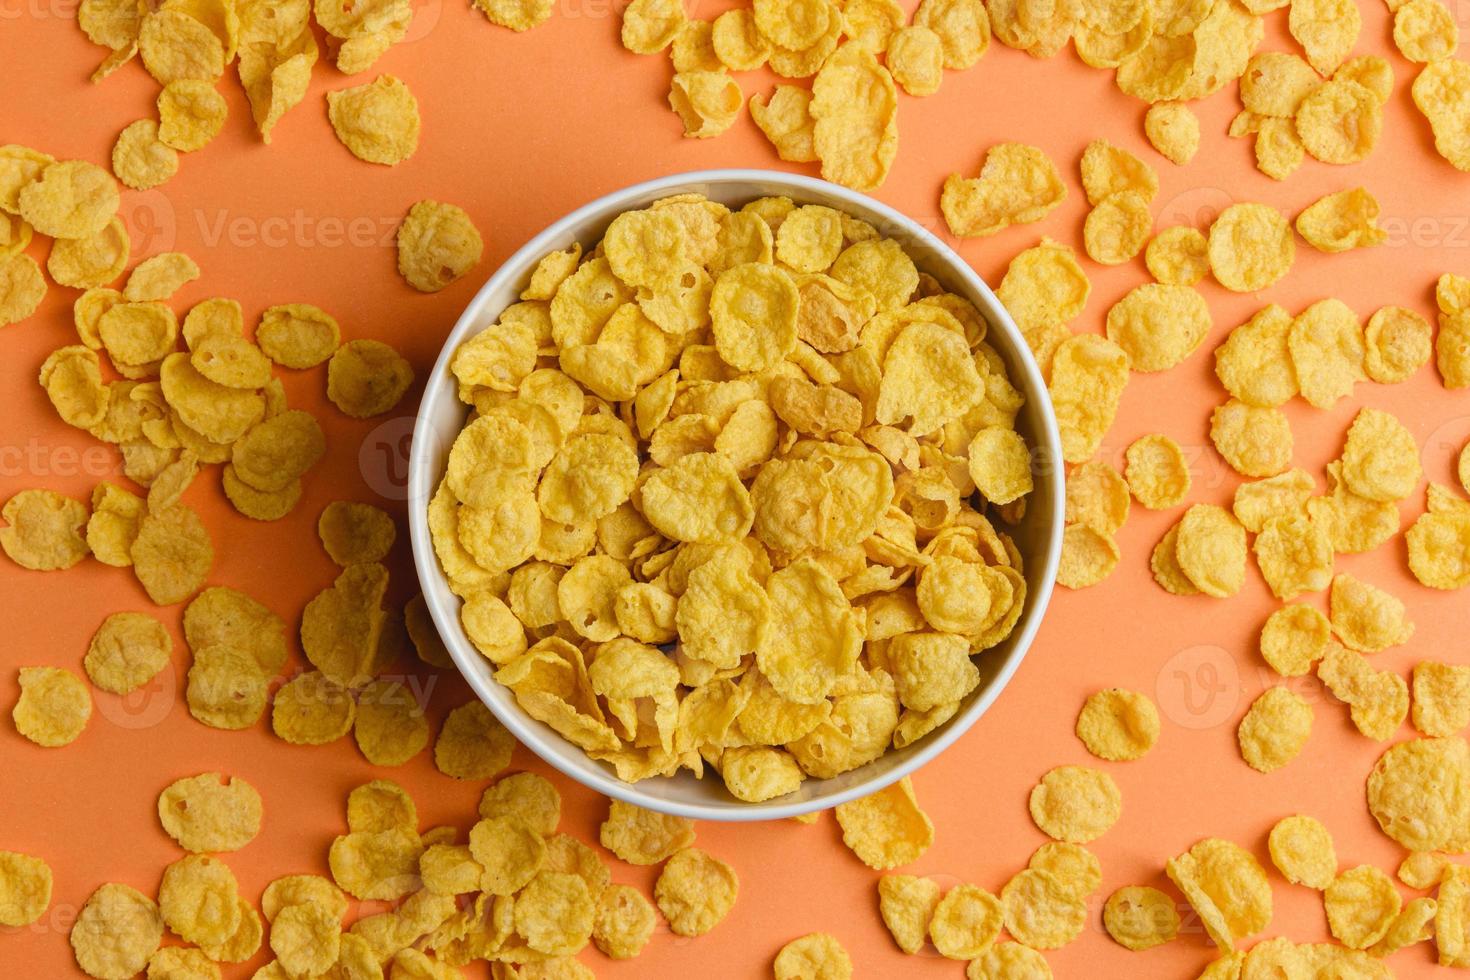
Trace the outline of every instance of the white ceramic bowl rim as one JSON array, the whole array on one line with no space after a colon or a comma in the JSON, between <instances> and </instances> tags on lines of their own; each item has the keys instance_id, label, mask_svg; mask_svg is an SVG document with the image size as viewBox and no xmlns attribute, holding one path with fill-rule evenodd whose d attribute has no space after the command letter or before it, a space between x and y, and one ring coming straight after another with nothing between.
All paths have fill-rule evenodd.
<instances>
[{"instance_id":1,"label":"white ceramic bowl rim","mask_svg":"<svg viewBox=\"0 0 1470 980\"><path fill-rule=\"evenodd\" d=\"M426 385L413 432L408 481L408 506L412 552L428 610L455 663L476 694L516 738L554 768L602 794L652 810L694 819L738 822L786 818L828 808L870 794L916 771L960 738L994 702L1014 674L1036 634L1052 592L1061 549L1063 482L1059 435L1049 398L1035 396L1046 391L1044 380L1017 327L986 284L959 255L914 220L872 198L825 181L782 172L753 169L718 169L674 174L626 187L586 204L546 228L506 260L474 296L449 334ZM448 363L457 347L500 313L485 318L489 299L513 281L517 287L542 256L569 243L576 228L592 220L608 221L619 213L697 186L750 185L750 197L780 192L796 198L836 200L859 214L875 215L907 237L906 250L920 249L945 266L976 298L992 330L1003 331L1012 353L1007 367L1024 373L1018 385L1039 415L1041 431L1034 434L1035 477L1047 487L1051 513L1028 513L1028 520L1049 521L1044 550L1028 560L1043 562L1039 587L1028 580L1027 608L1009 642L1011 649L985 687L946 724L909 749L907 758L866 778L848 779L879 764L875 761L841 776L850 783L835 791L780 803L697 803L663 798L655 789L666 780L656 777L636 783L623 782L602 762L578 769L560 757L555 742L569 743L511 703L504 709L506 691L484 671L485 662L465 635L458 618L459 599L450 590L435 554L427 520L427 506L441 474L430 446L442 438L431 421L431 409L452 382Z\"/></svg>"}]
</instances>

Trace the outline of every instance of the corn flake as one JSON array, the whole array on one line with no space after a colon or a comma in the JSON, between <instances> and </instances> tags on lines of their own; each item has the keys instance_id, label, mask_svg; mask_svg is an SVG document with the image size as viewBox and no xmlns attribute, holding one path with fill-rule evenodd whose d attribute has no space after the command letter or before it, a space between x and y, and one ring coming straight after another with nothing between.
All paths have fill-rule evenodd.
<instances>
[{"instance_id":1,"label":"corn flake","mask_svg":"<svg viewBox=\"0 0 1470 980\"><path fill-rule=\"evenodd\" d=\"M420 123L417 101L402 80L383 74L371 83L327 93L328 117L339 140L356 156L366 162L395 165L411 157L418 147Z\"/></svg>"},{"instance_id":2,"label":"corn flake","mask_svg":"<svg viewBox=\"0 0 1470 980\"><path fill-rule=\"evenodd\" d=\"M1294 815L1278 821L1270 832L1268 842L1272 862L1286 879L1292 883L1320 890L1327 888L1337 876L1337 861L1334 843L1329 831L1320 821L1306 815Z\"/></svg>"},{"instance_id":3,"label":"corn flake","mask_svg":"<svg viewBox=\"0 0 1470 980\"><path fill-rule=\"evenodd\" d=\"M1341 873L1324 890L1323 901L1331 934L1346 946L1355 949L1366 949L1384 937L1401 909L1401 899L1390 878L1383 871L1368 865L1362 865Z\"/></svg>"},{"instance_id":4,"label":"corn flake","mask_svg":"<svg viewBox=\"0 0 1470 980\"><path fill-rule=\"evenodd\" d=\"M1029 807L1034 823L1053 839L1073 843L1086 843L1102 835L1115 823L1121 812L1121 795L1111 777L1101 771L1081 766L1062 766L1049 771L1031 791Z\"/></svg>"},{"instance_id":5,"label":"corn flake","mask_svg":"<svg viewBox=\"0 0 1470 980\"><path fill-rule=\"evenodd\" d=\"M1129 761L1141 758L1152 748L1158 738L1160 726L1157 709L1147 696L1141 693L1118 688L1111 688L1096 692L1088 697L1077 719L1076 726L1077 736L1094 756L1111 761Z\"/></svg>"},{"instance_id":6,"label":"corn flake","mask_svg":"<svg viewBox=\"0 0 1470 980\"><path fill-rule=\"evenodd\" d=\"M698 936L709 932L726 916L734 904L738 893L738 880L733 870L723 862L698 849L687 847L669 858L655 883L655 900L674 933L683 936Z\"/></svg>"}]
</instances>

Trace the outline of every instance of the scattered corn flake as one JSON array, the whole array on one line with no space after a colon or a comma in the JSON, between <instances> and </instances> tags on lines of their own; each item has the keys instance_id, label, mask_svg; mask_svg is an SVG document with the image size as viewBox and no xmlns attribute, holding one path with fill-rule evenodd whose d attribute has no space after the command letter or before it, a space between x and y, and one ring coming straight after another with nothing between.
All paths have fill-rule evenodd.
<instances>
[{"instance_id":1,"label":"scattered corn flake","mask_svg":"<svg viewBox=\"0 0 1470 980\"><path fill-rule=\"evenodd\" d=\"M1026 977L1032 980L1050 980L1053 973L1041 953L1019 942L1003 941L991 945L967 966L966 975L967 980L1021 980Z\"/></svg>"},{"instance_id":2,"label":"scattered corn flake","mask_svg":"<svg viewBox=\"0 0 1470 980\"><path fill-rule=\"evenodd\" d=\"M676 935L693 937L705 934L715 927L728 913L735 903L739 888L735 872L725 863L704 852L692 847L684 847L667 860L655 883L655 901Z\"/></svg>"},{"instance_id":3,"label":"scattered corn flake","mask_svg":"<svg viewBox=\"0 0 1470 980\"><path fill-rule=\"evenodd\" d=\"M1376 224L1380 209L1378 202L1368 190L1359 187L1323 196L1298 214L1295 223L1296 231L1315 248L1326 253L1337 253L1360 247L1369 247L1381 244L1387 239L1387 233Z\"/></svg>"},{"instance_id":4,"label":"scattered corn flake","mask_svg":"<svg viewBox=\"0 0 1470 980\"><path fill-rule=\"evenodd\" d=\"M20 695L12 711L12 716L17 732L38 745L55 748L66 745L75 740L85 728L92 711L92 700L84 683L68 670L49 667L21 667L18 673Z\"/></svg>"},{"instance_id":5,"label":"scattered corn flake","mask_svg":"<svg viewBox=\"0 0 1470 980\"><path fill-rule=\"evenodd\" d=\"M391 75L381 75L371 83L327 93L328 117L339 140L356 156L366 162L395 165L411 157L418 147L420 121L417 101L404 83Z\"/></svg>"},{"instance_id":6,"label":"scattered corn flake","mask_svg":"<svg viewBox=\"0 0 1470 980\"><path fill-rule=\"evenodd\" d=\"M1029 868L1019 872L1008 881L1001 893L1005 929L1018 941L1034 949L1054 949L1062 947L1080 935L1087 917L1087 906L1084 898L1068 887L1049 872ZM983 946L976 954L984 951Z\"/></svg>"},{"instance_id":7,"label":"scattered corn flake","mask_svg":"<svg viewBox=\"0 0 1470 980\"><path fill-rule=\"evenodd\" d=\"M1208 253L1211 271L1222 286L1235 292L1255 292L1265 289L1285 276L1293 263L1295 248L1290 225L1278 211L1268 205L1243 203L1226 207L1211 225L1208 237Z\"/></svg>"},{"instance_id":8,"label":"scattered corn flake","mask_svg":"<svg viewBox=\"0 0 1470 980\"><path fill-rule=\"evenodd\" d=\"M933 825L917 803L910 780L905 778L866 797L839 805L836 809L836 817L843 830L843 841L863 862L876 870L887 870L917 861L932 843L934 834Z\"/></svg>"},{"instance_id":9,"label":"scattered corn flake","mask_svg":"<svg viewBox=\"0 0 1470 980\"><path fill-rule=\"evenodd\" d=\"M1278 673L1284 676L1302 676L1311 672L1312 668L1325 655L1330 639L1330 625L1326 616L1314 608L1301 604L1289 604L1273 612L1262 628L1259 645L1263 658Z\"/></svg>"},{"instance_id":10,"label":"scattered corn flake","mask_svg":"<svg viewBox=\"0 0 1470 980\"><path fill-rule=\"evenodd\" d=\"M1339 874L1324 890L1323 901L1331 934L1346 946L1355 949L1366 949L1384 937L1401 909L1401 899L1391 879L1382 871L1369 865L1361 865Z\"/></svg>"},{"instance_id":11,"label":"scattered corn flake","mask_svg":"<svg viewBox=\"0 0 1470 980\"><path fill-rule=\"evenodd\" d=\"M24 568L43 571L66 569L74 566L87 556L89 549L83 533L88 517L86 504L50 490L22 490L8 500L0 514L8 526L0 530L0 545L12 561Z\"/></svg>"},{"instance_id":12,"label":"scattered corn flake","mask_svg":"<svg viewBox=\"0 0 1470 980\"><path fill-rule=\"evenodd\" d=\"M167 182L177 173L179 163L177 151L160 140L158 123L151 119L140 119L130 124L121 131L113 147L111 157L113 172L124 185L137 190L146 190Z\"/></svg>"},{"instance_id":13,"label":"scattered corn flake","mask_svg":"<svg viewBox=\"0 0 1470 980\"><path fill-rule=\"evenodd\" d=\"M39 920L50 904L52 892L52 870L44 861L31 856L9 851L0 851L0 925L11 927L27 926Z\"/></svg>"},{"instance_id":14,"label":"scattered corn flake","mask_svg":"<svg viewBox=\"0 0 1470 980\"><path fill-rule=\"evenodd\" d=\"M165 868L159 888L159 909L168 928L189 943L213 945L223 943L231 938L239 926L240 916L238 886L234 875L224 863L208 855L191 854L174 862Z\"/></svg>"},{"instance_id":15,"label":"scattered corn flake","mask_svg":"<svg viewBox=\"0 0 1470 980\"><path fill-rule=\"evenodd\" d=\"M1142 372L1162 371L1176 366L1197 348L1212 326L1209 310L1203 297L1189 286L1148 283L1134 288L1109 310L1106 320L1106 335L1128 355L1130 369Z\"/></svg>"},{"instance_id":16,"label":"scattered corn flake","mask_svg":"<svg viewBox=\"0 0 1470 980\"><path fill-rule=\"evenodd\" d=\"M356 703L346 689L322 673L313 671L300 674L279 689L273 700L271 720L273 730L277 736L292 744L309 745L325 744L344 737L351 728L356 716Z\"/></svg>"},{"instance_id":17,"label":"scattered corn flake","mask_svg":"<svg viewBox=\"0 0 1470 980\"><path fill-rule=\"evenodd\" d=\"M1269 832L1268 844L1272 862L1289 882L1319 890L1327 888L1337 877L1337 859L1333 839L1326 827L1315 818L1304 815L1294 815L1278 821Z\"/></svg>"},{"instance_id":18,"label":"scattered corn flake","mask_svg":"<svg viewBox=\"0 0 1470 980\"><path fill-rule=\"evenodd\" d=\"M431 200L422 200L412 206L397 232L398 268L401 275L415 288L424 292L434 292L444 288L463 276L480 261L483 249L481 236L467 213L457 206Z\"/></svg>"},{"instance_id":19,"label":"scattered corn flake","mask_svg":"<svg viewBox=\"0 0 1470 980\"><path fill-rule=\"evenodd\" d=\"M1356 81L1334 79L1320 85L1304 98L1295 115L1297 133L1306 152L1322 162L1332 164L1352 164L1366 159L1375 147L1382 131L1382 106L1374 93Z\"/></svg>"},{"instance_id":20,"label":"scattered corn flake","mask_svg":"<svg viewBox=\"0 0 1470 980\"><path fill-rule=\"evenodd\" d=\"M1113 193L1095 206L1086 217L1083 231L1084 249L1090 258L1103 265L1120 265L1134 258L1147 244L1153 229L1153 219L1149 209L1148 199L1132 190Z\"/></svg>"},{"instance_id":21,"label":"scattered corn flake","mask_svg":"<svg viewBox=\"0 0 1470 980\"><path fill-rule=\"evenodd\" d=\"M1173 163L1183 166L1193 158L1199 147L1200 137L1199 121L1187 104L1180 102L1160 102L1150 106L1146 113L1144 125L1146 138L1154 148Z\"/></svg>"},{"instance_id":22,"label":"scattered corn flake","mask_svg":"<svg viewBox=\"0 0 1470 980\"><path fill-rule=\"evenodd\" d=\"M1049 771L1032 790L1029 801L1030 814L1037 826L1054 839L1074 843L1085 843L1103 835L1121 815L1122 800L1120 792L1110 776L1099 770L1081 766L1062 766Z\"/></svg>"},{"instance_id":23,"label":"scattered corn flake","mask_svg":"<svg viewBox=\"0 0 1470 980\"><path fill-rule=\"evenodd\" d=\"M1146 508L1156 510L1178 506L1188 495L1192 481L1188 462L1177 442L1164 434L1150 434L1141 437L1129 446L1126 452L1125 477L1129 491Z\"/></svg>"},{"instance_id":24,"label":"scattered corn flake","mask_svg":"<svg viewBox=\"0 0 1470 980\"><path fill-rule=\"evenodd\" d=\"M1161 284L1184 286L1194 286L1210 271L1207 239L1201 232L1190 226L1176 225L1157 233L1148 244L1145 253L1145 262L1150 274Z\"/></svg>"},{"instance_id":25,"label":"scattered corn flake","mask_svg":"<svg viewBox=\"0 0 1470 980\"><path fill-rule=\"evenodd\" d=\"M1450 10L1441 0L1409 0L1394 10L1393 40L1400 53L1409 61L1427 64L1453 57L1459 46L1459 28Z\"/></svg>"},{"instance_id":26,"label":"scattered corn flake","mask_svg":"<svg viewBox=\"0 0 1470 980\"><path fill-rule=\"evenodd\" d=\"M358 707L354 724L354 737L365 758L375 766L401 766L414 757L429 743L429 726L424 710L407 686L394 681L379 678L362 688L357 695Z\"/></svg>"},{"instance_id":27,"label":"scattered corn flake","mask_svg":"<svg viewBox=\"0 0 1470 980\"><path fill-rule=\"evenodd\" d=\"M1312 723L1312 707L1298 694L1282 685L1270 688L1255 700L1240 723L1237 734L1242 756L1249 765L1261 772L1270 772L1285 765L1299 755L1310 735Z\"/></svg>"},{"instance_id":28,"label":"scattered corn flake","mask_svg":"<svg viewBox=\"0 0 1470 980\"><path fill-rule=\"evenodd\" d=\"M995 234L1009 226L1039 221L1065 200L1066 188L1054 164L1039 147L1019 143L998 143L987 149L977 178L966 178L954 173L946 179L940 201L941 210L951 233L961 237L981 237Z\"/></svg>"},{"instance_id":29,"label":"scattered corn flake","mask_svg":"<svg viewBox=\"0 0 1470 980\"><path fill-rule=\"evenodd\" d=\"M1412 434L1394 415L1378 409L1364 408L1358 413L1348 431L1343 453L1341 475L1348 489L1358 496L1372 501L1395 502L1408 498L1423 474L1419 459L1419 448Z\"/></svg>"},{"instance_id":30,"label":"scattered corn flake","mask_svg":"<svg viewBox=\"0 0 1470 980\"><path fill-rule=\"evenodd\" d=\"M923 948L936 907L940 903L941 888L934 880L908 875L883 875L878 882L879 906L881 916L895 942L905 953L914 954Z\"/></svg>"},{"instance_id":31,"label":"scattered corn flake","mask_svg":"<svg viewBox=\"0 0 1470 980\"><path fill-rule=\"evenodd\" d=\"M1120 554L1116 543L1111 535L1084 524L1073 524L1066 527L1063 534L1063 551L1056 582L1070 589L1088 588L1106 579L1116 567Z\"/></svg>"},{"instance_id":32,"label":"scattered corn flake","mask_svg":"<svg viewBox=\"0 0 1470 980\"><path fill-rule=\"evenodd\" d=\"M160 794L157 805L160 821L166 831L186 850L197 853L240 850L259 833L263 809L259 793L246 781L238 777L227 779L219 773L211 772L174 781Z\"/></svg>"},{"instance_id":33,"label":"scattered corn flake","mask_svg":"<svg viewBox=\"0 0 1470 980\"><path fill-rule=\"evenodd\" d=\"M446 719L434 746L434 764L443 773L458 779L488 779L508 767L515 743L513 737L481 701L471 701L452 710Z\"/></svg>"},{"instance_id":34,"label":"scattered corn flake","mask_svg":"<svg viewBox=\"0 0 1470 980\"><path fill-rule=\"evenodd\" d=\"M99 980L125 980L143 971L163 937L164 923L158 907L151 899L127 885L108 883L99 887L85 903L70 931L70 941L78 965L84 973Z\"/></svg>"},{"instance_id":35,"label":"scattered corn flake","mask_svg":"<svg viewBox=\"0 0 1470 980\"><path fill-rule=\"evenodd\" d=\"M1433 329L1429 321L1415 311L1395 306L1385 306L1374 312L1365 326L1365 347L1364 370L1370 379L1383 385L1404 382L1429 361L1433 352Z\"/></svg>"},{"instance_id":36,"label":"scattered corn flake","mask_svg":"<svg viewBox=\"0 0 1470 980\"><path fill-rule=\"evenodd\" d=\"M329 864L333 880L344 891L362 900L394 901L415 891L420 887L419 861L424 848L416 832L401 827L375 832L354 832L335 838L329 852ZM276 918L286 911L283 907Z\"/></svg>"},{"instance_id":37,"label":"scattered corn flake","mask_svg":"<svg viewBox=\"0 0 1470 980\"><path fill-rule=\"evenodd\" d=\"M1403 603L1393 595L1343 572L1332 580L1329 617L1334 632L1348 649L1372 654L1406 642L1414 634L1414 624L1409 620Z\"/></svg>"},{"instance_id":38,"label":"scattered corn flake","mask_svg":"<svg viewBox=\"0 0 1470 980\"><path fill-rule=\"evenodd\" d=\"M930 938L941 955L953 959L973 959L996 940L1004 923L1004 910L1000 899L979 886L968 884L959 884L949 890L935 905L930 916L928 928Z\"/></svg>"},{"instance_id":39,"label":"scattered corn flake","mask_svg":"<svg viewBox=\"0 0 1470 980\"><path fill-rule=\"evenodd\" d=\"M86 161L72 160L47 163L29 183L21 185L15 200L15 210L39 233L58 239L83 238L101 232L116 214L120 201L118 189L111 176L99 167Z\"/></svg>"},{"instance_id":40,"label":"scattered corn flake","mask_svg":"<svg viewBox=\"0 0 1470 980\"><path fill-rule=\"evenodd\" d=\"M617 884L606 887L599 900L591 936L592 942L603 953L613 959L629 959L637 956L650 940L655 929L657 917L652 904L636 889L628 885Z\"/></svg>"},{"instance_id":41,"label":"scattered corn flake","mask_svg":"<svg viewBox=\"0 0 1470 980\"><path fill-rule=\"evenodd\" d=\"M1157 889L1145 886L1126 886L1114 892L1104 905L1103 922L1108 934L1121 945L1133 951L1145 950L1169 941L1177 936L1180 926L1180 917L1173 899Z\"/></svg>"},{"instance_id":42,"label":"scattered corn flake","mask_svg":"<svg viewBox=\"0 0 1470 980\"><path fill-rule=\"evenodd\" d=\"M1197 843L1189 851L1170 860L1166 866L1167 875L1183 893L1199 917L1208 934L1221 950L1227 953L1235 949L1235 944L1264 929L1271 919L1272 911L1271 887L1264 872L1254 857L1234 843L1216 838L1207 838Z\"/></svg>"},{"instance_id":43,"label":"scattered corn flake","mask_svg":"<svg viewBox=\"0 0 1470 980\"><path fill-rule=\"evenodd\" d=\"M773 965L774 980L850 980L854 971L849 955L836 938L826 933L814 932L789 942L777 953Z\"/></svg>"},{"instance_id":44,"label":"scattered corn flake","mask_svg":"<svg viewBox=\"0 0 1470 980\"><path fill-rule=\"evenodd\" d=\"M1129 761L1141 758L1152 748L1159 735L1160 724L1157 709L1145 694L1119 688L1110 688L1096 692L1088 697L1077 719L1076 726L1077 736L1094 756L1111 761Z\"/></svg>"}]
</instances>

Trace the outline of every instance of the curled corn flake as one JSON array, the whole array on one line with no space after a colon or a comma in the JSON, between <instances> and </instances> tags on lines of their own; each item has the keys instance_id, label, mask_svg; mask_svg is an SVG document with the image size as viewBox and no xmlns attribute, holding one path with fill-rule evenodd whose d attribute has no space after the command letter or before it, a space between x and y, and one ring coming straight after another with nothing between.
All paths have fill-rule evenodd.
<instances>
[{"instance_id":1,"label":"curled corn flake","mask_svg":"<svg viewBox=\"0 0 1470 980\"><path fill-rule=\"evenodd\" d=\"M1252 855L1234 843L1216 838L1207 838L1197 843L1189 851L1170 860L1166 866L1167 875L1183 893L1199 917L1211 939L1226 953L1232 951L1237 943L1258 932L1270 922L1272 911L1272 897L1270 885L1262 868Z\"/></svg>"},{"instance_id":2,"label":"curled corn flake","mask_svg":"<svg viewBox=\"0 0 1470 980\"><path fill-rule=\"evenodd\" d=\"M47 164L31 182L21 186L16 197L16 211L38 232L58 239L83 238L101 232L116 214L119 203L119 192L111 177L97 165L81 161L62 161Z\"/></svg>"},{"instance_id":3,"label":"curled corn flake","mask_svg":"<svg viewBox=\"0 0 1470 980\"><path fill-rule=\"evenodd\" d=\"M897 945L906 953L915 954L923 947L935 910L941 899L941 887L931 879L905 875L883 875L878 882L879 904L881 917Z\"/></svg>"},{"instance_id":4,"label":"curled corn flake","mask_svg":"<svg viewBox=\"0 0 1470 980\"><path fill-rule=\"evenodd\" d=\"M1406 380L1431 359L1433 351L1432 327L1429 321L1415 311L1395 306L1385 306L1374 312L1366 324L1364 333L1365 353L1363 365L1365 373L1371 380L1384 384L1399 383Z\"/></svg>"},{"instance_id":5,"label":"curled corn flake","mask_svg":"<svg viewBox=\"0 0 1470 980\"><path fill-rule=\"evenodd\" d=\"M1330 253L1337 253L1360 247L1369 247L1383 243L1388 236L1376 223L1380 208L1376 199L1365 189L1360 187L1331 194L1319 199L1298 214L1295 224L1298 233L1316 249Z\"/></svg>"},{"instance_id":6,"label":"curled corn flake","mask_svg":"<svg viewBox=\"0 0 1470 980\"><path fill-rule=\"evenodd\" d=\"M614 800L610 802L609 815L600 828L600 840L602 845L623 860L633 864L648 865L659 863L679 851L692 845L694 840L693 822L684 818L656 813L625 802Z\"/></svg>"},{"instance_id":7,"label":"curled corn flake","mask_svg":"<svg viewBox=\"0 0 1470 980\"><path fill-rule=\"evenodd\" d=\"M962 237L989 236L1013 225L1039 221L1066 199L1066 189L1055 166L1040 148L1020 143L1000 143L988 148L977 177L967 179L955 173L946 179L940 202L941 210L952 233Z\"/></svg>"},{"instance_id":8,"label":"curled corn flake","mask_svg":"<svg viewBox=\"0 0 1470 980\"><path fill-rule=\"evenodd\" d=\"M1173 163L1182 166L1191 160L1199 148L1200 130L1198 119L1184 102L1162 102L1151 105L1145 116L1145 134L1152 146Z\"/></svg>"},{"instance_id":9,"label":"curled corn flake","mask_svg":"<svg viewBox=\"0 0 1470 980\"><path fill-rule=\"evenodd\" d=\"M160 140L158 123L150 119L142 119L132 123L123 129L113 147L111 159L113 172L122 183L133 189L144 190L163 184L177 173L179 164L177 151Z\"/></svg>"},{"instance_id":10,"label":"curled corn flake","mask_svg":"<svg viewBox=\"0 0 1470 980\"><path fill-rule=\"evenodd\" d=\"M1348 431L1342 459L1342 477L1349 490L1363 499L1387 502L1395 502L1407 498L1422 477L1418 446L1413 436L1395 416L1382 410L1365 408L1358 413Z\"/></svg>"},{"instance_id":11,"label":"curled corn flake","mask_svg":"<svg viewBox=\"0 0 1470 980\"><path fill-rule=\"evenodd\" d=\"M921 857L933 840L933 825L916 802L911 782L906 778L862 799L838 805L836 818L843 831L843 841L863 862L880 871L911 863Z\"/></svg>"},{"instance_id":12,"label":"curled corn flake","mask_svg":"<svg viewBox=\"0 0 1470 980\"><path fill-rule=\"evenodd\" d=\"M737 82L723 71L697 70L677 73L672 80L668 99L670 106L679 116L684 127L684 136L694 138L711 138L724 132L732 126L744 103L744 96Z\"/></svg>"},{"instance_id":13,"label":"curled corn flake","mask_svg":"<svg viewBox=\"0 0 1470 980\"><path fill-rule=\"evenodd\" d=\"M1132 190L1112 194L1097 204L1088 214L1084 224L1083 236L1085 249L1090 258L1103 265L1118 265L1129 261L1144 248L1152 231L1153 221L1148 205L1148 199Z\"/></svg>"},{"instance_id":14,"label":"curled corn flake","mask_svg":"<svg viewBox=\"0 0 1470 980\"><path fill-rule=\"evenodd\" d=\"M344 344L331 355L328 370L328 398L343 412L353 418L368 418L391 411L398 403L414 380L412 366L391 347L378 341L359 339Z\"/></svg>"},{"instance_id":15,"label":"curled corn flake","mask_svg":"<svg viewBox=\"0 0 1470 980\"><path fill-rule=\"evenodd\" d=\"M1362 865L1339 874L1324 890L1323 901L1331 934L1349 948L1365 949L1382 939L1392 925L1401 908L1401 899L1390 878L1383 871L1368 865Z\"/></svg>"},{"instance_id":16,"label":"curled corn flake","mask_svg":"<svg viewBox=\"0 0 1470 980\"><path fill-rule=\"evenodd\" d=\"M1295 117L1296 130L1306 152L1322 162L1334 164L1352 164L1367 158L1375 147L1382 131L1382 106L1374 93L1356 81L1335 79L1322 84L1302 100Z\"/></svg>"},{"instance_id":17,"label":"curled corn flake","mask_svg":"<svg viewBox=\"0 0 1470 980\"><path fill-rule=\"evenodd\" d=\"M1245 531L1229 512L1215 505L1197 503L1186 512L1179 525L1176 554L1180 569L1194 586L1205 594L1224 599L1238 592L1244 582L1246 555Z\"/></svg>"}]
</instances>

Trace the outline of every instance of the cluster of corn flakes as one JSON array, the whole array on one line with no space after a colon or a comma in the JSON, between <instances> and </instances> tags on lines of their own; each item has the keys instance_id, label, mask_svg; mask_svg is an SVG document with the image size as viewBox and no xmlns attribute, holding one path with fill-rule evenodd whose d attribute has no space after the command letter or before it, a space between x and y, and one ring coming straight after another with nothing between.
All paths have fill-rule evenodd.
<instances>
[{"instance_id":1,"label":"cluster of corn flakes","mask_svg":"<svg viewBox=\"0 0 1470 980\"><path fill-rule=\"evenodd\" d=\"M179 168L178 154L202 149L222 128L228 108L217 84L232 63L248 99L254 123L267 144L280 118L304 99L323 46L312 26L320 29L328 59L343 76L367 72L382 54L406 35L414 13L409 0L388 0L362 5L334 0L282 4L271 0L191 0L153 5L124 0L84 0L78 10L78 23L90 40L110 51L91 78L96 83L138 56L145 70L163 87L157 102L158 120L142 119L131 124L119 135L113 151L113 171L127 186L142 189L166 182ZM368 162L395 164L416 150L419 122L417 103L402 81L384 74L371 83L327 93L328 112L333 129L350 152ZM516 2L476 2L493 21L521 29L529 25Z\"/></svg>"},{"instance_id":2,"label":"cluster of corn flakes","mask_svg":"<svg viewBox=\"0 0 1470 980\"><path fill-rule=\"evenodd\" d=\"M630 780L712 767L735 797L755 803L793 792L805 778L833 777L918 740L948 720L981 681L975 657L1009 635L1026 600L1019 558L1002 525L1020 521L1032 482L1031 451L1013 426L1022 403L975 307L922 274L901 247L865 223L827 207L765 197L734 211L694 194L620 215L590 254L577 246L544 257L517 303L455 353L451 366L473 414L451 448L443 481L428 508L434 544L470 638L525 710Z\"/></svg>"}]
</instances>

